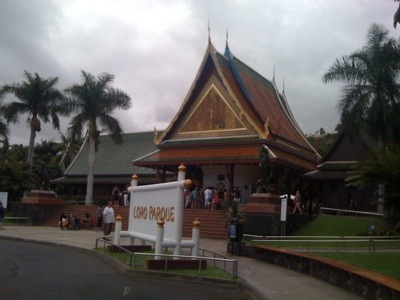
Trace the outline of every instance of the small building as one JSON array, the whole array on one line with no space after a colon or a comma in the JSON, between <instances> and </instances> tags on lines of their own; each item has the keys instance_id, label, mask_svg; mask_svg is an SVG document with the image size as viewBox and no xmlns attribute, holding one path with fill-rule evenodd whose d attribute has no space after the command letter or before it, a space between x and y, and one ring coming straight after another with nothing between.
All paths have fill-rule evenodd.
<instances>
[{"instance_id":1,"label":"small building","mask_svg":"<svg viewBox=\"0 0 400 300\"><path fill-rule=\"evenodd\" d=\"M96 153L96 157L94 173L94 182L93 195L94 199L111 195L114 186L117 185L121 192L125 190L127 184L130 184L132 174L137 174L140 178L140 184L147 184L159 182L158 181L153 170L132 165L132 160L157 150L153 141L154 132L140 132L136 133L129 133L123 134L123 144L115 144L110 135L100 135L98 147ZM88 164L89 141L86 139L77 155L62 177L51 181L51 183L63 189L63 194L79 196L85 196L86 192Z\"/></svg>"},{"instance_id":2,"label":"small building","mask_svg":"<svg viewBox=\"0 0 400 300\"><path fill-rule=\"evenodd\" d=\"M316 201L320 201L323 206L331 208L346 209L356 209L373 212L377 212L377 202L375 192L377 189L377 185L368 187L364 189L359 190L354 187L347 185L345 181L348 176L348 172L355 166L356 162L366 158L368 153L377 149L377 144L364 132L354 137L344 131L340 131L337 135L328 152L321 160L317 166L317 170L308 173L303 175L303 179L310 182L310 193Z\"/></svg>"}]
</instances>

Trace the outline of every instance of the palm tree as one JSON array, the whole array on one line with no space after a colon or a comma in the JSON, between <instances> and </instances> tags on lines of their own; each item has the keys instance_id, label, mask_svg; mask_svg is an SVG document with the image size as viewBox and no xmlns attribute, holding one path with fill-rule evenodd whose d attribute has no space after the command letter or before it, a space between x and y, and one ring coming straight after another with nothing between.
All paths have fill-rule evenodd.
<instances>
[{"instance_id":1,"label":"palm tree","mask_svg":"<svg viewBox=\"0 0 400 300\"><path fill-rule=\"evenodd\" d=\"M60 163L62 148L60 144L55 142L52 140L42 140L41 143L37 143L34 148L34 159L33 163L34 169L38 170L35 175L39 174L40 165L44 164L48 173L50 180L58 177L62 176L62 168L60 167Z\"/></svg>"},{"instance_id":2,"label":"palm tree","mask_svg":"<svg viewBox=\"0 0 400 300\"><path fill-rule=\"evenodd\" d=\"M125 109L131 108L130 98L124 91L110 87L114 79L114 75L103 73L96 78L92 74L82 71L83 84L76 84L65 90L70 97L72 110L78 114L73 117L70 123L70 130L75 134L81 134L85 126L88 129L89 147L87 185L85 204L88 205L92 204L95 157L95 152L97 148L98 138L101 131L107 131L115 143L122 143L122 129L118 120L110 115L116 108Z\"/></svg>"},{"instance_id":3,"label":"palm tree","mask_svg":"<svg viewBox=\"0 0 400 300\"><path fill-rule=\"evenodd\" d=\"M52 124L55 129L59 129L60 125L59 120L59 116L67 116L69 113L69 106L65 104L65 99L60 91L54 87L58 81L58 77L43 79L36 72L34 75L26 71L25 70L24 76L26 80L20 84L16 83L9 85L4 85L3 88L4 93L12 93L19 101L6 104L4 108L4 114L7 121L15 123L19 121L19 115L24 114L28 114L28 121L30 129L30 135L29 148L27 161L32 167L34 143L35 145L36 132L41 131L41 123L40 119L45 123L52 121Z\"/></svg>"},{"instance_id":4,"label":"palm tree","mask_svg":"<svg viewBox=\"0 0 400 300\"><path fill-rule=\"evenodd\" d=\"M6 148L8 148L9 135L9 129L7 124L0 118L0 142L3 143L3 147ZM0 89L0 105L1 105L0 109L0 113L3 114L4 114L2 102L3 97L4 99L5 92L1 87Z\"/></svg>"},{"instance_id":5,"label":"palm tree","mask_svg":"<svg viewBox=\"0 0 400 300\"><path fill-rule=\"evenodd\" d=\"M396 215L400 209L400 183L400 146L397 144L392 144L389 146L371 153L367 159L357 162L354 170L350 172L350 176L346 180L347 183L357 187L362 188L371 184L380 184L384 186L384 206L386 214L385 219L388 220L388 226L393 227Z\"/></svg>"},{"instance_id":6,"label":"palm tree","mask_svg":"<svg viewBox=\"0 0 400 300\"><path fill-rule=\"evenodd\" d=\"M361 49L354 52L349 55L336 60L334 63L323 76L323 82L341 81L347 83L343 90L343 95L339 101L338 108L341 113L341 123L345 129L357 134L362 128L372 137L382 144L398 139L398 134L395 129L394 119L388 119L399 102L400 90L400 86L398 82L400 51L400 45L398 41L388 37L389 31L377 24L373 24L368 32L365 46Z\"/></svg>"},{"instance_id":7,"label":"palm tree","mask_svg":"<svg viewBox=\"0 0 400 300\"><path fill-rule=\"evenodd\" d=\"M9 201L19 201L23 196L25 192L29 191L34 188L33 177L31 176L30 167L27 162L16 159L13 156L8 158L2 159L0 161L0 174L2 174L0 177L0 190L8 192Z\"/></svg>"},{"instance_id":8,"label":"palm tree","mask_svg":"<svg viewBox=\"0 0 400 300\"><path fill-rule=\"evenodd\" d=\"M400 3L399 4L399 6L395 13L393 20L393 25L395 29L396 27L398 22L399 24L400 22ZM394 0L394 2L399 2L400 0Z\"/></svg>"},{"instance_id":9,"label":"palm tree","mask_svg":"<svg viewBox=\"0 0 400 300\"><path fill-rule=\"evenodd\" d=\"M60 137L61 143L60 141L61 155L60 164L62 168L66 169L71 164L78 152L82 144L82 139L80 135L77 136L70 131L68 131L65 136L61 131L60 133Z\"/></svg>"}]
</instances>

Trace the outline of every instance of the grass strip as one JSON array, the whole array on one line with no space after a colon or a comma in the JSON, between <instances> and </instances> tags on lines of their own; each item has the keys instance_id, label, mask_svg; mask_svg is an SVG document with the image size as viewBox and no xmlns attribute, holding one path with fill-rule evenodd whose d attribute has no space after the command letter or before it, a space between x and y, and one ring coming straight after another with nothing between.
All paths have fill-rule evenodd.
<instances>
[{"instance_id":1,"label":"grass strip","mask_svg":"<svg viewBox=\"0 0 400 300\"><path fill-rule=\"evenodd\" d=\"M159 270L163 272L184 275L200 276L213 278L226 279L232 280L232 274L212 265L208 264L207 268L198 270L199 269L174 269L165 271ZM123 253L111 252L106 248L99 247L101 248L94 249L98 252L108 256L121 262L129 266L129 253ZM140 270L147 270L147 260L150 256L137 255L135 263L135 269ZM140 253L145 253L154 254L154 251L144 251ZM172 257L168 257L167 259L172 259ZM164 254L170 254L169 252ZM239 280L238 278L233 280Z\"/></svg>"},{"instance_id":2,"label":"grass strip","mask_svg":"<svg viewBox=\"0 0 400 300\"><path fill-rule=\"evenodd\" d=\"M312 255L333 259L339 261L371 271L393 278L400 280L400 252L398 253L312 253Z\"/></svg>"}]
</instances>

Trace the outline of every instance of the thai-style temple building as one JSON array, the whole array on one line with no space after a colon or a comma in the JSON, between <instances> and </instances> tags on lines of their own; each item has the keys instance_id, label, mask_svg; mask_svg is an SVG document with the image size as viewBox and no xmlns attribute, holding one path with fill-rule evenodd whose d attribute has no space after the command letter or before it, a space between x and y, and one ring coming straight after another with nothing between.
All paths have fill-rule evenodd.
<instances>
[{"instance_id":1,"label":"thai-style temple building","mask_svg":"<svg viewBox=\"0 0 400 300\"><path fill-rule=\"evenodd\" d=\"M268 181L269 191L276 194L294 193L296 189L301 189L302 174L315 170L320 156L307 140L293 116L288 104L284 91L280 93L275 83L275 78L269 81L233 55L227 43L223 54L218 53L210 39L196 76L179 110L167 128L161 132L148 132L124 134L124 143L116 146L109 136L100 136L100 142L96 156L94 184L94 197L108 196L114 185L124 188L135 172L139 177L139 185L171 180L181 164L185 164L187 177L192 179L198 188L214 187L231 195L235 186L240 189L243 202L249 202L250 196L257 191L257 185L263 177L260 167L260 151L267 146L271 172ZM88 146L85 142L83 147L62 178L53 180L52 184L72 186L76 195L84 195L86 186Z\"/></svg>"},{"instance_id":2,"label":"thai-style temple building","mask_svg":"<svg viewBox=\"0 0 400 300\"><path fill-rule=\"evenodd\" d=\"M187 167L187 177L191 178L199 189L210 186L227 191L229 196L235 187L240 188L242 200L248 201L252 193L257 192L257 183L263 175L259 169L260 151L265 144L269 150L269 158L272 174L268 182L272 192L276 193L293 192L301 187L301 175L316 169L316 163L321 157L305 138L290 109L284 91L280 93L276 87L275 80L269 81L233 55L227 43L223 54L217 51L209 38L208 45L196 76L179 110L167 128L162 132L154 131L154 143L157 150L133 161L135 166L155 169L161 182L166 175L176 171L181 163Z\"/></svg>"}]
</instances>

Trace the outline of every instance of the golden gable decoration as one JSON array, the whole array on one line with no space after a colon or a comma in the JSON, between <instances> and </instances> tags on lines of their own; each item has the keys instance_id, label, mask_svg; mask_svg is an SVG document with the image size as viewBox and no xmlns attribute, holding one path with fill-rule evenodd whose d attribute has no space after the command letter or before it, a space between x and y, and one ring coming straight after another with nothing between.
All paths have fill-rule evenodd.
<instances>
[{"instance_id":1,"label":"golden gable decoration","mask_svg":"<svg viewBox=\"0 0 400 300\"><path fill-rule=\"evenodd\" d=\"M204 98L189 118L185 125L182 128L180 132L185 133L201 131L209 131L232 130L243 129L245 128L243 124L216 89L212 87Z\"/></svg>"}]
</instances>

